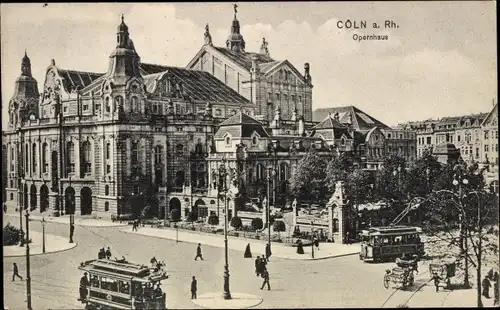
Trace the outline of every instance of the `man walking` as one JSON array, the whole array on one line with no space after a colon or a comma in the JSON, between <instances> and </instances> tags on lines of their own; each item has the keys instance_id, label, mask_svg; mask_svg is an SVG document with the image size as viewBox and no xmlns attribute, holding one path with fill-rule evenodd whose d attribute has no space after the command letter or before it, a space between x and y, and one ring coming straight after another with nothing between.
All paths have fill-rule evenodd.
<instances>
[{"instance_id":1,"label":"man walking","mask_svg":"<svg viewBox=\"0 0 500 310\"><path fill-rule=\"evenodd\" d=\"M255 258L255 271L257 278L260 274L260 263L261 259L260 256L257 256L256 260Z\"/></svg>"},{"instance_id":2,"label":"man walking","mask_svg":"<svg viewBox=\"0 0 500 310\"><path fill-rule=\"evenodd\" d=\"M265 258L267 262L269 262L269 258L272 254L271 252L271 248L269 243L266 244L265 253Z\"/></svg>"},{"instance_id":3,"label":"man walking","mask_svg":"<svg viewBox=\"0 0 500 310\"><path fill-rule=\"evenodd\" d=\"M22 280L23 280L22 276L19 275L18 267L16 263L13 263L13 272L12 281L16 281L15 280L16 275L18 277Z\"/></svg>"},{"instance_id":4,"label":"man walking","mask_svg":"<svg viewBox=\"0 0 500 310\"><path fill-rule=\"evenodd\" d=\"M132 231L137 231L137 228L138 224L137 220L134 220L133 223Z\"/></svg>"},{"instance_id":5,"label":"man walking","mask_svg":"<svg viewBox=\"0 0 500 310\"><path fill-rule=\"evenodd\" d=\"M195 259L196 262L198 258L198 257L202 259L200 260L203 260L201 249L201 245L199 242L197 248L197 253Z\"/></svg>"},{"instance_id":6,"label":"man walking","mask_svg":"<svg viewBox=\"0 0 500 310\"><path fill-rule=\"evenodd\" d=\"M263 290L264 287L267 282L268 290L270 290L269 278L269 274L267 270L264 270L262 273L262 277L264 280L260 289Z\"/></svg>"},{"instance_id":7,"label":"man walking","mask_svg":"<svg viewBox=\"0 0 500 310\"><path fill-rule=\"evenodd\" d=\"M192 277L191 288L191 299L196 299L197 297L197 281L195 277L195 276Z\"/></svg>"},{"instance_id":8,"label":"man walking","mask_svg":"<svg viewBox=\"0 0 500 310\"><path fill-rule=\"evenodd\" d=\"M491 284L488 278L486 277L485 276L482 282L482 294L485 298L489 299L490 298L489 294L489 290L491 286Z\"/></svg>"}]
</instances>

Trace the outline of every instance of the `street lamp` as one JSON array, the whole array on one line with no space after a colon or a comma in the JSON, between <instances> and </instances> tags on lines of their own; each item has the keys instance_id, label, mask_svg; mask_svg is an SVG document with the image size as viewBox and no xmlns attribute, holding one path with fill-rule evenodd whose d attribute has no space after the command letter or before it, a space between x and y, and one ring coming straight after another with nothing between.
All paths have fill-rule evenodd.
<instances>
[{"instance_id":1,"label":"street lamp","mask_svg":"<svg viewBox=\"0 0 500 310\"><path fill-rule=\"evenodd\" d=\"M312 240L311 238L312 242L311 246L312 252L311 252L312 254L312 258L314 258L314 223L315 222L311 221L311 232Z\"/></svg>"},{"instance_id":2,"label":"street lamp","mask_svg":"<svg viewBox=\"0 0 500 310\"><path fill-rule=\"evenodd\" d=\"M223 274L224 281L224 285L223 298L227 300L232 299L230 292L229 281L229 277L228 254L228 238L227 234L228 218L228 208L227 204L228 200L227 175L227 172L225 164L225 159L223 159L219 169L219 189L221 189L224 194L224 214L225 212L224 221L224 235L225 251L225 255L224 276Z\"/></svg>"},{"instance_id":3,"label":"street lamp","mask_svg":"<svg viewBox=\"0 0 500 310\"><path fill-rule=\"evenodd\" d=\"M74 243L73 239L74 229L74 211L75 213L73 201L74 199L74 193L72 192L69 197L69 209L68 207L70 214L70 226L69 239L69 243ZM71 176L69 176L69 188L71 188Z\"/></svg>"},{"instance_id":4,"label":"street lamp","mask_svg":"<svg viewBox=\"0 0 500 310\"><path fill-rule=\"evenodd\" d=\"M460 243L461 247L462 255L464 255L464 266L465 270L464 275L464 285L467 289L470 287L468 270L468 240L466 235L464 239L464 230L463 219L461 212L460 214L459 220L460 230ZM466 185L470 182L464 177L462 177L461 168L457 165L454 169L456 172L454 176L454 179L452 183L454 186L458 186L458 199L461 210L463 210L463 204L462 197L463 199L462 189L463 191L462 185Z\"/></svg>"},{"instance_id":5,"label":"street lamp","mask_svg":"<svg viewBox=\"0 0 500 310\"><path fill-rule=\"evenodd\" d=\"M46 222L44 218L43 217L41 222L42 226L42 252L44 253L46 252L45 239L45 226Z\"/></svg>"},{"instance_id":6,"label":"street lamp","mask_svg":"<svg viewBox=\"0 0 500 310\"><path fill-rule=\"evenodd\" d=\"M271 214L270 209L270 198L271 188L271 184L272 180L271 177L272 175L273 179L276 173L275 169L269 166L268 171L268 175L267 173L268 181L267 200L267 214L268 234L268 243L271 250L271 223L270 218Z\"/></svg>"},{"instance_id":7,"label":"street lamp","mask_svg":"<svg viewBox=\"0 0 500 310\"><path fill-rule=\"evenodd\" d=\"M29 210L27 209L25 210L26 224L25 222L26 228L26 242L25 240L26 248L26 275L27 283L26 281L27 299L27 306L28 310L32 310L31 299L31 287L30 266L30 249L29 240L30 242L29 235Z\"/></svg>"}]
</instances>

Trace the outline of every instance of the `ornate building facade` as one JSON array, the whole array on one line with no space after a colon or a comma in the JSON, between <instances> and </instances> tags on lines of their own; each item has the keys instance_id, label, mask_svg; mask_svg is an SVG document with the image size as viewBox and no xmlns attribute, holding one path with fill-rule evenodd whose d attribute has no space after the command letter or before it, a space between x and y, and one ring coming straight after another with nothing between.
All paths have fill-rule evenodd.
<instances>
[{"instance_id":1,"label":"ornate building facade","mask_svg":"<svg viewBox=\"0 0 500 310\"><path fill-rule=\"evenodd\" d=\"M16 81L14 94L9 103L9 124L3 140L3 149L7 158L6 183L6 204L20 205L42 211L58 210L62 213L90 214L94 212L121 213L139 213L144 205L150 205L153 215L164 216L167 206L168 192L179 193L207 192L208 176L205 157L211 145L217 123L231 115L238 113L254 114L254 107L248 100L206 72L188 69L142 63L131 39L128 28L123 20L118 27L116 47L109 57L109 66L106 73L79 72L58 68L54 60L47 69L41 97L37 88L37 81L32 77L30 60L26 54L22 60L21 75Z\"/></svg>"},{"instance_id":2,"label":"ornate building facade","mask_svg":"<svg viewBox=\"0 0 500 310\"><path fill-rule=\"evenodd\" d=\"M224 47L220 47L213 44L207 23L205 31L205 42L202 48L188 64L187 68L205 71L209 73L255 104L256 110L256 118L268 124L273 120L275 110L279 107L284 121L291 119L295 111L304 117L306 124L312 121L312 81L309 63L304 63L304 74L300 73L288 60L276 60L271 57L266 39L264 38L259 52L247 52L244 37L240 32L240 24L237 18L237 12L235 7L234 18L232 22L229 36Z\"/></svg>"}]
</instances>

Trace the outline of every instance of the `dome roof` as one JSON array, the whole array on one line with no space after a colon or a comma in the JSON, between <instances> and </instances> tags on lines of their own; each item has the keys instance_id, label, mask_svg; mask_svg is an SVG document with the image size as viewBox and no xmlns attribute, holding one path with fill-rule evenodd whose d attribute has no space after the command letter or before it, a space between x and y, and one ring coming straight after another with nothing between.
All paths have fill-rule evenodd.
<instances>
[{"instance_id":1,"label":"dome roof","mask_svg":"<svg viewBox=\"0 0 500 310\"><path fill-rule=\"evenodd\" d=\"M128 27L124 22L124 17L122 14L122 20L120 24L117 29L118 32L126 32L128 31Z\"/></svg>"}]
</instances>

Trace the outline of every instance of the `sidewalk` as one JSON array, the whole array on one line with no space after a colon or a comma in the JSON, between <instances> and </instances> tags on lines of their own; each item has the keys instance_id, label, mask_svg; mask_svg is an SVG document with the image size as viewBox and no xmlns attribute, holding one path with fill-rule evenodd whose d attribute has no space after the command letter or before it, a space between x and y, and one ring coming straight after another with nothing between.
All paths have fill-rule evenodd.
<instances>
[{"instance_id":1,"label":"sidewalk","mask_svg":"<svg viewBox=\"0 0 500 310\"><path fill-rule=\"evenodd\" d=\"M319 249L314 251L315 256L314 260L359 254L360 248L358 244L346 245L335 243L320 243ZM186 230L178 229L178 240L181 242L195 243L200 243L204 246L224 247L224 236L217 234L211 234L199 232L191 232ZM253 256L262 255L265 251L265 246L267 242L263 240L246 239L242 238L228 236L228 245L229 249L244 252L247 244L250 244L251 250ZM273 242L271 246L272 252L272 257L276 257L288 259L303 260L313 260L311 256L311 246L304 247L304 254L300 255L296 253L296 247L286 246L279 243ZM122 232L143 235L172 240L176 240L176 230L169 228L161 228L139 227L138 231L132 231L131 228L121 230Z\"/></svg>"},{"instance_id":2,"label":"sidewalk","mask_svg":"<svg viewBox=\"0 0 500 310\"><path fill-rule=\"evenodd\" d=\"M46 254L68 250L73 248L77 246L77 243L69 243L68 238L45 233L45 239L46 251L47 252L43 253L43 237L42 233L30 230L30 236L29 236L32 241L30 244L30 255ZM26 250L25 246L14 245L12 246L3 246L3 253L4 257L11 257L26 256Z\"/></svg>"},{"instance_id":3,"label":"sidewalk","mask_svg":"<svg viewBox=\"0 0 500 310\"><path fill-rule=\"evenodd\" d=\"M128 226L128 223L112 222L111 220L103 219L98 219L81 217L75 216L74 221L75 225L79 226L98 227L121 227ZM46 216L30 214L30 221L41 221L43 218L47 222L59 223L64 224L68 224L69 226L70 219L69 215L66 215L58 217L53 217L48 215ZM3 215L5 217L14 217L19 219L19 213L8 213Z\"/></svg>"}]
</instances>

